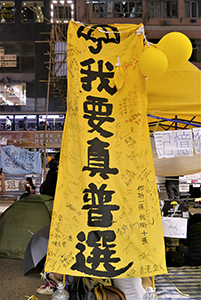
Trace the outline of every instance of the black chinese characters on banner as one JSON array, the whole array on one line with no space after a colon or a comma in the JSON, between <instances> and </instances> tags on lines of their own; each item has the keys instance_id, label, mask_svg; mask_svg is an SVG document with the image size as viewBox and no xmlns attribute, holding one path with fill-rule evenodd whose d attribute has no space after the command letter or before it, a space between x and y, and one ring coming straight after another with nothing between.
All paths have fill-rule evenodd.
<instances>
[{"instance_id":1,"label":"black chinese characters on banner","mask_svg":"<svg viewBox=\"0 0 201 300\"><path fill-rule=\"evenodd\" d=\"M103 184L99 187L92 182L83 191L83 200L84 204L81 209L87 211L87 223L88 227L97 227L101 230L91 230L87 235L81 230L77 235L78 242L76 247L79 251L76 256L76 263L70 268L89 275L101 277L115 277L124 273L134 264L131 262L123 268L118 269L113 265L119 262L122 258L115 257L116 235L114 231L109 229L112 225L114 221L112 212L120 210L119 205L111 204L113 195L115 194L115 190L107 190L107 184ZM83 104L83 118L88 119L89 133L97 133L96 137L87 141L88 145L88 160L87 165L82 168L82 172L89 171L89 177L99 176L104 180L109 180L109 175L115 175L119 173L119 169L110 167L110 154L108 149L110 145L109 140L114 134L106 129L104 125L108 122L113 123L116 119L112 117L113 109L113 104L108 102L108 98L99 97L89 94ZM111 62L101 60L95 61L95 55L100 53L104 44L111 43L120 44L120 35L116 27L107 25L100 26L95 25L88 29L87 35L84 26L80 26L77 32L77 36L86 40L90 40L94 43L94 47L89 45L89 50L92 56L80 63L81 82L83 90L88 93L93 92L92 85L94 81L100 81L97 90L100 94L104 89L111 97L117 92L116 85L112 86L110 81L114 76L114 67ZM99 38L93 37L93 32L99 27L104 34ZM90 255L86 258L85 254L86 246L91 249ZM98 268L102 264L104 270ZM97 71L92 70L95 67ZM104 73L103 69L107 70Z\"/></svg>"}]
</instances>

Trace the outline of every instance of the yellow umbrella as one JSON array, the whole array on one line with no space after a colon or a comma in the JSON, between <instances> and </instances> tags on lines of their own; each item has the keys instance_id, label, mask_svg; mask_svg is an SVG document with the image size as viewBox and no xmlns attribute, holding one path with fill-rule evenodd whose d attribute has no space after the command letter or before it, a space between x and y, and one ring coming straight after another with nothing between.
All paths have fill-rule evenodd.
<instances>
[{"instance_id":1,"label":"yellow umbrella","mask_svg":"<svg viewBox=\"0 0 201 300\"><path fill-rule=\"evenodd\" d=\"M172 200L171 205L177 205L179 203L175 201L173 201Z\"/></svg>"}]
</instances>

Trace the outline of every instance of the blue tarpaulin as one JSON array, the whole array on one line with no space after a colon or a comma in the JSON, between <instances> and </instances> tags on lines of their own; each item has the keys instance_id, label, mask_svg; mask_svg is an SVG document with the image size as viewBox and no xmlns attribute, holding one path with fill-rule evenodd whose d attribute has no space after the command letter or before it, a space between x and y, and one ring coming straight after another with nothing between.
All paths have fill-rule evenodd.
<instances>
[{"instance_id":1,"label":"blue tarpaulin","mask_svg":"<svg viewBox=\"0 0 201 300\"><path fill-rule=\"evenodd\" d=\"M37 152L31 152L26 149L21 148L11 145L9 146L2 146L1 149L1 162L3 170L4 173L13 174L28 174L32 173L41 174L41 153Z\"/></svg>"}]
</instances>

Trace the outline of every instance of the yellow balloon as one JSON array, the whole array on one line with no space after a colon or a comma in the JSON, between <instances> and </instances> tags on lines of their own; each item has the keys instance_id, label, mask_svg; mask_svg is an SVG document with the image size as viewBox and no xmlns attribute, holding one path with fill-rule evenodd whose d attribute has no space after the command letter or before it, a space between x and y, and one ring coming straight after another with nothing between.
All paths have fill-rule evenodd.
<instances>
[{"instance_id":1,"label":"yellow balloon","mask_svg":"<svg viewBox=\"0 0 201 300\"><path fill-rule=\"evenodd\" d=\"M163 75L166 71L168 66L168 61L164 53L161 51L155 48L148 48L144 51L143 51L140 57L139 62L139 67L140 71L144 76L149 77L159 77Z\"/></svg>"},{"instance_id":2,"label":"yellow balloon","mask_svg":"<svg viewBox=\"0 0 201 300\"><path fill-rule=\"evenodd\" d=\"M167 34L163 37L162 38L157 45L157 49L158 49L164 52L164 53L167 57L168 61L168 63L174 65L178 65L188 61L192 53L192 46L191 42L187 36L179 32L172 32Z\"/></svg>"}]
</instances>

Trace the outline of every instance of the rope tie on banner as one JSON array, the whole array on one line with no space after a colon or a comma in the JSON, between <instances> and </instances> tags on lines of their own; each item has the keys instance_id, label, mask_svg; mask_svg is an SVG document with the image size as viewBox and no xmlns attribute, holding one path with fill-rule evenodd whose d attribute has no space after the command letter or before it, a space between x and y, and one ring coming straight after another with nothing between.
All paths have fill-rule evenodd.
<instances>
[{"instance_id":1,"label":"rope tie on banner","mask_svg":"<svg viewBox=\"0 0 201 300\"><path fill-rule=\"evenodd\" d=\"M144 30L144 25L142 25L142 26L138 28L135 32L136 35L141 35L142 33L145 41L145 44L146 42L148 47L150 47L150 44L154 44L152 43L151 43L147 40ZM118 32L112 31L105 31L99 28L97 28L97 30L103 33L124 33L127 31L116 31ZM86 26L84 27L88 27L86 28L93 30L91 29L96 30L90 27Z\"/></svg>"},{"instance_id":2,"label":"rope tie on banner","mask_svg":"<svg viewBox=\"0 0 201 300\"><path fill-rule=\"evenodd\" d=\"M78 21L75 22L79 24L79 25L94 31L97 30L101 32L102 33L123 33L127 32L125 30L123 31L106 31L102 29L97 27L98 28L89 27L91 26L85 25L85 24ZM144 31L144 25L143 25L135 31L136 35L144 34L143 35L148 44L149 47L149 43L146 38ZM101 24L100 25L101 27Z\"/></svg>"},{"instance_id":3,"label":"rope tie on banner","mask_svg":"<svg viewBox=\"0 0 201 300\"><path fill-rule=\"evenodd\" d=\"M150 44L146 37L144 30L144 26L143 25L138 29L137 29L135 33L137 34L135 35L138 35L143 34L143 35L145 42L146 44L147 42L147 46L150 47Z\"/></svg>"},{"instance_id":4,"label":"rope tie on banner","mask_svg":"<svg viewBox=\"0 0 201 300\"><path fill-rule=\"evenodd\" d=\"M144 26L142 25L141 27L137 29L135 33L137 34L135 35L138 35L143 34L144 36Z\"/></svg>"},{"instance_id":5,"label":"rope tie on banner","mask_svg":"<svg viewBox=\"0 0 201 300\"><path fill-rule=\"evenodd\" d=\"M90 30L95 30L93 31L97 30L102 33L113 34L118 33L118 34L127 32L125 31L106 31L102 29L97 27L95 28L90 27L89 25L85 25L84 23L80 23L79 21L77 22L75 23L77 23L81 26L82 26L89 29ZM144 40L144 44L147 43L147 46L150 47L150 44L154 45L154 44L149 42L146 37L144 29L144 25L142 25L142 26L138 28L135 32L136 35L140 35L143 34ZM115 39L117 43L118 43L116 39ZM97 42L98 41L94 42L97 43Z\"/></svg>"},{"instance_id":6,"label":"rope tie on banner","mask_svg":"<svg viewBox=\"0 0 201 300\"><path fill-rule=\"evenodd\" d=\"M117 56L117 62L115 66L121 66L119 58L119 56Z\"/></svg>"},{"instance_id":7,"label":"rope tie on banner","mask_svg":"<svg viewBox=\"0 0 201 300\"><path fill-rule=\"evenodd\" d=\"M121 66L120 60L118 55L117 57L117 63L115 65L114 76L114 80L117 90L120 90L122 87L124 83L124 72Z\"/></svg>"}]
</instances>

